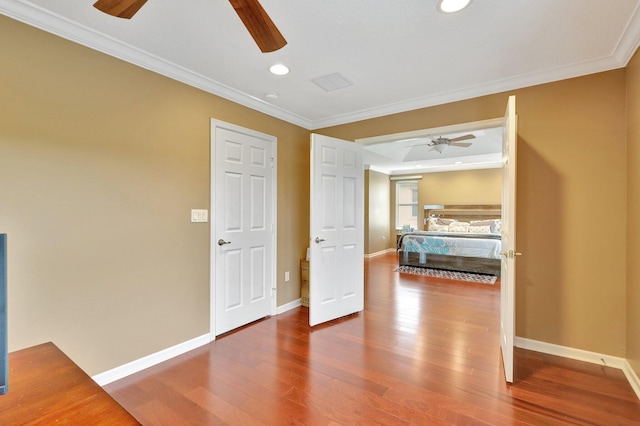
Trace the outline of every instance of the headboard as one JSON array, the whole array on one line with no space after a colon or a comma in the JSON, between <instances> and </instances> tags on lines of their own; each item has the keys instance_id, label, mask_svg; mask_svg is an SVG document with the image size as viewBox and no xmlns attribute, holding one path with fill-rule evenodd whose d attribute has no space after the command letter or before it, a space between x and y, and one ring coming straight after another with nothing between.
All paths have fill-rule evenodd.
<instances>
[{"instance_id":1,"label":"headboard","mask_svg":"<svg viewBox=\"0 0 640 426\"><path fill-rule=\"evenodd\" d=\"M428 225L427 221L429 217L433 217L453 219L460 221L465 221L489 219L497 219L501 218L501 205L487 204L483 205L425 205L424 208L424 230L427 230Z\"/></svg>"}]
</instances>

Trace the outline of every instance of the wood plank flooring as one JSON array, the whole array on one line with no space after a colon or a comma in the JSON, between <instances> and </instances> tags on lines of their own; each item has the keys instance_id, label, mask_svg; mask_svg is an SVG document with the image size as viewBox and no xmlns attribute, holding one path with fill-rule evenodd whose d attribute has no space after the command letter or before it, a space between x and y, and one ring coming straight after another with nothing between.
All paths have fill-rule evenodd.
<instances>
[{"instance_id":1,"label":"wood plank flooring","mask_svg":"<svg viewBox=\"0 0 640 426\"><path fill-rule=\"evenodd\" d=\"M397 264L395 253L365 261L365 311L312 329L308 326L308 309L301 307L278 316L262 320L218 338L212 343L164 363L106 386L106 390L144 425L374 425L551 425L572 424L627 425L640 424L640 403L620 370L556 357L525 350L516 349L516 383L512 386L505 383L500 359L499 338L499 285L478 284L402 274L393 271Z\"/></svg>"}]
</instances>

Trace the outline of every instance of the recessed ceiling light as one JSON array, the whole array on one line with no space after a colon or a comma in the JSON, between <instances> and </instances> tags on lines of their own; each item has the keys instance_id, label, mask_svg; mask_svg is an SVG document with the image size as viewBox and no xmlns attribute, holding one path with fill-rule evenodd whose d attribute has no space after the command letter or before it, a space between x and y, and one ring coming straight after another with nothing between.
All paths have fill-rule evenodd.
<instances>
[{"instance_id":1,"label":"recessed ceiling light","mask_svg":"<svg viewBox=\"0 0 640 426\"><path fill-rule=\"evenodd\" d=\"M447 13L454 13L460 11L465 8L470 4L471 0L441 0L438 4L437 8L440 12Z\"/></svg>"},{"instance_id":2,"label":"recessed ceiling light","mask_svg":"<svg viewBox=\"0 0 640 426\"><path fill-rule=\"evenodd\" d=\"M282 64L275 64L270 67L270 72L276 75L285 75L289 73L289 68Z\"/></svg>"},{"instance_id":3,"label":"recessed ceiling light","mask_svg":"<svg viewBox=\"0 0 640 426\"><path fill-rule=\"evenodd\" d=\"M461 161L456 161L455 163L456 165L463 164L463 162Z\"/></svg>"}]
</instances>

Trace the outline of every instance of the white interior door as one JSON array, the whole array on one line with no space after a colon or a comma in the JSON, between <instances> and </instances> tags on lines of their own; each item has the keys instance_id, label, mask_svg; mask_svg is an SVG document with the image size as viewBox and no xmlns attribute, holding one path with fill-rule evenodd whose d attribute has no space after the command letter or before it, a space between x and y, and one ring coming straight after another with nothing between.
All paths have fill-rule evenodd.
<instances>
[{"instance_id":1,"label":"white interior door","mask_svg":"<svg viewBox=\"0 0 640 426\"><path fill-rule=\"evenodd\" d=\"M501 346L505 376L507 382L512 383L513 379L514 363L513 359L515 331L515 312L516 256L520 254L516 252L516 196L517 132L516 97L510 95L504 120L503 147L503 160L502 164L503 176L502 182L503 186L502 193L502 250L500 327L501 337Z\"/></svg>"},{"instance_id":2,"label":"white interior door","mask_svg":"<svg viewBox=\"0 0 640 426\"><path fill-rule=\"evenodd\" d=\"M212 121L212 167L216 167L212 175L212 224L211 228L212 284L212 331L214 336L221 334L273 313L275 256L274 195L274 150L275 138L230 124Z\"/></svg>"},{"instance_id":3,"label":"white interior door","mask_svg":"<svg viewBox=\"0 0 640 426\"><path fill-rule=\"evenodd\" d=\"M363 310L364 306L364 184L363 147L359 144L315 134L311 135L311 168L310 257L309 272L310 280L309 321L311 326Z\"/></svg>"}]
</instances>

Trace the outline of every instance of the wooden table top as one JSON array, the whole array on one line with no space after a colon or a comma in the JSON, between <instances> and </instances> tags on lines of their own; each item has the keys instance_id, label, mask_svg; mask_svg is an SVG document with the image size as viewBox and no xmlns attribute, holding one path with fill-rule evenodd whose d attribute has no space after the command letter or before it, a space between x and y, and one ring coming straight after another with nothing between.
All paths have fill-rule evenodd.
<instances>
[{"instance_id":1,"label":"wooden table top","mask_svg":"<svg viewBox=\"0 0 640 426\"><path fill-rule=\"evenodd\" d=\"M8 393L0 396L0 425L25 425L52 424L75 425L140 425L135 419L57 347L52 342L9 353Z\"/></svg>"}]
</instances>

